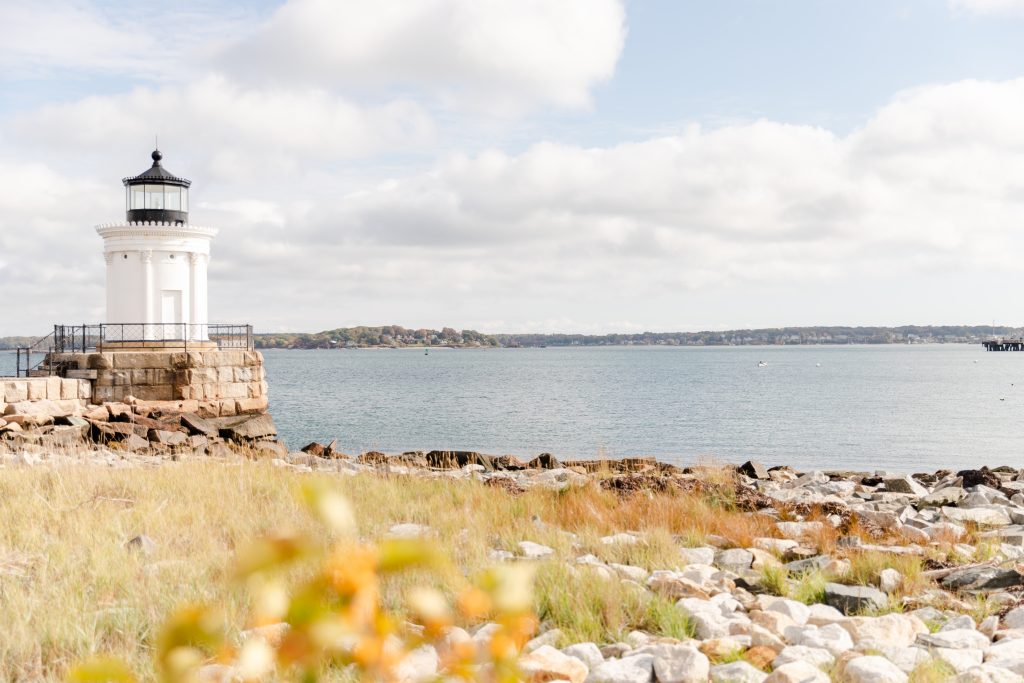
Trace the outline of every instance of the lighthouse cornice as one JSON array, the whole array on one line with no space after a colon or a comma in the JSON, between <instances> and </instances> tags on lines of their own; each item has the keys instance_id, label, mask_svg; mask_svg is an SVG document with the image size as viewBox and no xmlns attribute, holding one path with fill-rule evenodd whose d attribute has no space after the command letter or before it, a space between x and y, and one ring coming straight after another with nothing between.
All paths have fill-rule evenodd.
<instances>
[{"instance_id":1,"label":"lighthouse cornice","mask_svg":"<svg viewBox=\"0 0 1024 683\"><path fill-rule=\"evenodd\" d=\"M105 239L112 238L128 238L132 239L143 238L193 238L197 237L211 239L217 235L219 229L203 226L167 222L131 221L108 223L97 225L95 229L99 235Z\"/></svg>"}]
</instances>

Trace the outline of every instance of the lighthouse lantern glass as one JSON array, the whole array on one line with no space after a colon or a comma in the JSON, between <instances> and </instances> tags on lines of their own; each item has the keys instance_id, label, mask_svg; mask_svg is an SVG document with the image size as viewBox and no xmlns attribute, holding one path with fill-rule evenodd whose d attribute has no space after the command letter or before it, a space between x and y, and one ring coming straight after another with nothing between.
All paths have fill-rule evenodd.
<instances>
[{"instance_id":1,"label":"lighthouse lantern glass","mask_svg":"<svg viewBox=\"0 0 1024 683\"><path fill-rule=\"evenodd\" d=\"M129 187L130 199L130 210L139 209L145 209L145 186L141 185L134 185Z\"/></svg>"},{"instance_id":2,"label":"lighthouse lantern glass","mask_svg":"<svg viewBox=\"0 0 1024 683\"><path fill-rule=\"evenodd\" d=\"M150 209L164 209L164 186L160 185L146 185L145 188L146 199L145 197L146 204L145 208Z\"/></svg>"},{"instance_id":3,"label":"lighthouse lantern glass","mask_svg":"<svg viewBox=\"0 0 1024 683\"><path fill-rule=\"evenodd\" d=\"M166 209L170 210L179 211L181 210L181 188L176 186L167 186L165 189L164 200Z\"/></svg>"}]
</instances>

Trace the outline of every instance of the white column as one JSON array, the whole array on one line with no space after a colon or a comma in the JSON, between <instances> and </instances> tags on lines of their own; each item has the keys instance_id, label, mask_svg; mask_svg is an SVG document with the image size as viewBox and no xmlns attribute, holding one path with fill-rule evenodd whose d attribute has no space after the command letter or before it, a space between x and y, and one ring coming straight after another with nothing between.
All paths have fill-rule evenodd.
<instances>
[{"instance_id":1,"label":"white column","mask_svg":"<svg viewBox=\"0 0 1024 683\"><path fill-rule=\"evenodd\" d=\"M143 265L143 277L144 319L142 322L147 324L155 322L153 309L154 301L153 282L152 261L153 255L152 250L145 250L140 253ZM152 339L155 331L153 327L146 327L142 336L143 339Z\"/></svg>"},{"instance_id":2,"label":"white column","mask_svg":"<svg viewBox=\"0 0 1024 683\"><path fill-rule=\"evenodd\" d=\"M114 277L112 268L112 264L114 259L114 253L104 251L104 258L106 265L106 322L109 323L112 321L111 317L114 306L113 298L114 284Z\"/></svg>"},{"instance_id":3,"label":"white column","mask_svg":"<svg viewBox=\"0 0 1024 683\"><path fill-rule=\"evenodd\" d=\"M203 337L199 328L197 292L197 268L200 258L200 254L193 252L189 254L190 265L189 270L189 291L190 295L189 308L189 315L185 321L189 324L188 331L188 338L193 340L202 339Z\"/></svg>"},{"instance_id":4,"label":"white column","mask_svg":"<svg viewBox=\"0 0 1024 683\"><path fill-rule=\"evenodd\" d=\"M193 266L192 295L194 301L193 318L198 327L198 340L208 340L208 334L207 266L209 258L207 254L196 253Z\"/></svg>"}]
</instances>

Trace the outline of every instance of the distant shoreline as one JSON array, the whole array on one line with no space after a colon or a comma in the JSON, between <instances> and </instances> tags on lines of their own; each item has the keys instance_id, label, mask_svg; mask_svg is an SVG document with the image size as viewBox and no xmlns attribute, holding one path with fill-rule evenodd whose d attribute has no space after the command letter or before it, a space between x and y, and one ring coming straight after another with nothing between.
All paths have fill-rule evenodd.
<instances>
[{"instance_id":1,"label":"distant shoreline","mask_svg":"<svg viewBox=\"0 0 1024 683\"><path fill-rule=\"evenodd\" d=\"M978 344L994 337L1023 337L1024 329L989 325L913 325L893 327L871 326L822 326L743 329L720 331L613 333L608 334L512 333L489 334L469 329L457 330L448 326L439 330L388 325L348 327L311 333L287 332L254 334L256 349L284 348L288 349L387 348L437 349L446 348L508 348L626 346L760 346L829 346L919 344ZM31 344L37 338L22 336L0 337L0 350L11 350Z\"/></svg>"},{"instance_id":2,"label":"distant shoreline","mask_svg":"<svg viewBox=\"0 0 1024 683\"><path fill-rule=\"evenodd\" d=\"M978 341L955 341L915 342L909 344L905 342L851 342L843 343L743 344L582 344L565 344L505 346L360 346L327 348L319 347L262 347L257 345L256 349L262 351L358 351L381 350L436 350L440 351L477 350L508 350L541 349L547 348L556 349L631 348L707 348L711 349L734 348L836 348L863 347L902 346L970 346L982 344Z\"/></svg>"},{"instance_id":3,"label":"distant shoreline","mask_svg":"<svg viewBox=\"0 0 1024 683\"><path fill-rule=\"evenodd\" d=\"M263 346L257 343L255 348L260 351L271 350L294 351L302 350L335 351L396 350L410 350L441 351L450 350L531 349L551 348L568 349L593 348L696 348L792 348L796 347L819 348L866 347L877 346L897 346L980 345L983 340L940 341L917 341L909 343L904 341L880 342L802 342L798 343L692 344L639 343L557 344L505 346L463 345L434 345L430 346L414 345L367 345L363 346L303 347ZM15 354L18 349L0 347L0 353Z\"/></svg>"}]
</instances>

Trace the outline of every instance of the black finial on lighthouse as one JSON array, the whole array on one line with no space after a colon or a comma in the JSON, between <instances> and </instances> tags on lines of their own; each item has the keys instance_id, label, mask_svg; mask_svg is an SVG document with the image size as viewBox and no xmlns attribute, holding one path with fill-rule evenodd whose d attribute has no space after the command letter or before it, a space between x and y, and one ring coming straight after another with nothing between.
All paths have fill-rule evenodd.
<instances>
[{"instance_id":1,"label":"black finial on lighthouse","mask_svg":"<svg viewBox=\"0 0 1024 683\"><path fill-rule=\"evenodd\" d=\"M188 224L188 194L191 181L171 174L161 164L163 155L157 147L151 154L153 162L151 167L139 175L123 179L126 190L127 221L132 222L163 222L181 224Z\"/></svg>"}]
</instances>

